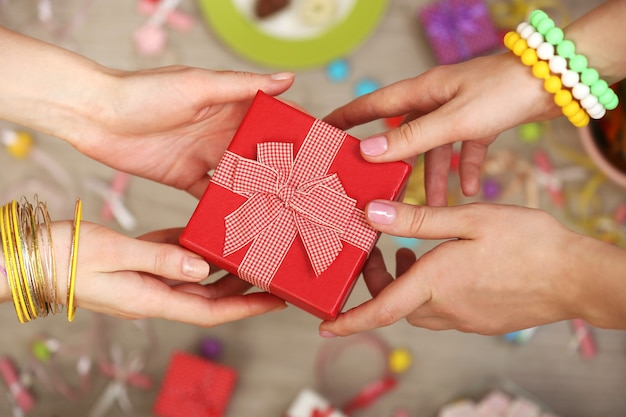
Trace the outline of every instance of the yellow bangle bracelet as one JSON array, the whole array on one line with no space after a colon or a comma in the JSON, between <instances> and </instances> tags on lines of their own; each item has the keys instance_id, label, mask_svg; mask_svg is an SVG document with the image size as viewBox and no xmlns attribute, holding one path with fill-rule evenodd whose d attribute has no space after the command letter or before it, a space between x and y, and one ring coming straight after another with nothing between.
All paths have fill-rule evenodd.
<instances>
[{"instance_id":1,"label":"yellow bangle bracelet","mask_svg":"<svg viewBox=\"0 0 626 417\"><path fill-rule=\"evenodd\" d=\"M82 217L82 201L77 198L75 210L72 245L70 255L70 263L67 294L67 316L69 322L73 321L76 312L76 308L74 304L75 286L77 268L78 250L78 245L80 230L80 225Z\"/></svg>"},{"instance_id":2,"label":"yellow bangle bracelet","mask_svg":"<svg viewBox=\"0 0 626 417\"><path fill-rule=\"evenodd\" d=\"M25 319L22 310L17 292L18 292L14 278L14 271L12 267L12 259L10 249L10 241L8 223L8 205L1 207L0 214L0 231L2 235L2 244L5 260L5 269L7 273L7 281L11 291L11 294L16 314L20 323L25 323Z\"/></svg>"}]
</instances>

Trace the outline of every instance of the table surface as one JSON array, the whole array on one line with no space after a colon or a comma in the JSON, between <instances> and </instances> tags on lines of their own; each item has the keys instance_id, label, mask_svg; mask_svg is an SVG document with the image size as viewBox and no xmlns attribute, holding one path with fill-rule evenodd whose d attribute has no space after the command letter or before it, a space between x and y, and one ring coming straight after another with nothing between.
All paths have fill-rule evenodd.
<instances>
[{"instance_id":1,"label":"table surface","mask_svg":"<svg viewBox=\"0 0 626 417\"><path fill-rule=\"evenodd\" d=\"M436 332L412 327L402 321L371 334L392 348L406 348L413 356L413 365L401 375L398 387L375 403L364 415L391 416L395 408L405 408L411 416L434 417L441 406L464 395L476 396L498 386L529 394L563 417L612 417L626 414L626 332L593 329L599 355L587 361L572 347L572 332L568 322L542 326L524 346L506 342L503 338L466 334L454 331ZM154 378L155 389L128 388L134 417L150 417L158 387L172 352L181 350L196 354L202 338L216 338L225 348L219 361L236 369L240 377L226 415L231 416L273 417L282 415L302 388L318 389L339 402L372 377L372 356L377 352L358 350L364 339L358 336L346 339L350 360L337 363L332 386L320 385L316 375L321 350L340 340L327 341L317 336L318 319L291 307L283 311L207 329L161 320L150 320L144 323L154 331L155 341L150 346L151 356L146 372ZM168 53L155 59L137 58L130 37L145 19L136 12L134 0L69 1L64 3L71 8L87 5L85 20L67 45L104 65L127 70L175 63L208 68L267 72L276 70L256 65L231 52L200 19L199 8L193 0L182 1L180 8L199 19L188 34L170 30ZM356 81L369 78L383 85L421 73L435 64L431 51L414 15L427 1L391 0L382 21L369 38L346 56L351 68L347 82L330 82L323 67L299 70L295 86L284 95L320 117L353 98ZM134 177L125 200L128 208L137 217L138 225L132 232L100 217L101 199L77 181L91 176L107 182L115 172L83 156L61 141L35 133L36 146L65 167L78 184L84 203L84 219L104 224L129 235L138 235L151 230L185 225L197 202L187 194ZM62 340L65 347L79 345L91 335L98 317L80 310L74 323L68 325L61 315L18 326L11 304L0 306L3 319L0 353L12 356L20 367L27 366L31 339L43 334ZM71 210L66 193L50 180L43 169L30 161L17 161L0 151L0 194L38 190L56 210L56 219ZM37 406L33 416L86 416L109 382L103 377L96 377L87 394L72 402L36 386ZM5 2L0 24L49 40L35 22L35 1L14 0ZM106 319L116 328L110 340L128 351L146 344L146 334L132 322ZM532 146L549 146L546 138L531 146L519 140L517 131L505 132L490 152L495 156L501 151L513 151L517 157L524 160ZM572 149L580 150L576 131L560 120L551 125L555 138ZM599 1L565 1L573 18L583 13ZM351 130L358 138L385 129L379 121ZM391 264L397 241L383 235L379 244ZM348 303L353 306L369 298L365 287L360 280ZM625 197L624 190L604 183L602 194L608 200ZM60 358L65 377L75 384L72 358ZM434 246L437 242L423 242L415 249L420 255ZM553 211L546 194L541 196L541 207ZM124 415L116 405L108 415ZM0 401L3 415L8 415L5 401Z\"/></svg>"}]
</instances>

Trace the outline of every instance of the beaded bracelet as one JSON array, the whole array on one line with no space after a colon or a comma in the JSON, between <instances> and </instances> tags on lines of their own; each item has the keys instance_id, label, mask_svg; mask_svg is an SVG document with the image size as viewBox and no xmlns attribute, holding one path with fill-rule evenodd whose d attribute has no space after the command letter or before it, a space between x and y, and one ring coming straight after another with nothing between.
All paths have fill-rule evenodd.
<instances>
[{"instance_id":1,"label":"beaded bracelet","mask_svg":"<svg viewBox=\"0 0 626 417\"><path fill-rule=\"evenodd\" d=\"M511 31L506 34L504 38L504 45L516 55L520 57L523 64L532 67L532 74L537 78L544 80L544 89L550 93L554 94L554 102L561 108L562 112L575 127L584 127L589 123L590 117L584 109L573 99L572 95L568 89L562 88L562 83L560 77L551 74L548 62L540 60L535 49L529 47L526 40L522 38L516 31Z\"/></svg>"},{"instance_id":2,"label":"beaded bracelet","mask_svg":"<svg viewBox=\"0 0 626 417\"><path fill-rule=\"evenodd\" d=\"M575 47L573 42L564 38L564 34L562 30L556 26L553 20L543 10L534 10L529 17L530 25L538 32L545 37L546 43L556 49L556 53L566 62L570 70L578 74L583 85L589 87L589 93L597 98L599 103L607 110L612 110L617 107L619 101L617 95L613 90L609 88L608 83L600 78L597 70L588 66L588 60L583 54L576 54Z\"/></svg>"},{"instance_id":3,"label":"beaded bracelet","mask_svg":"<svg viewBox=\"0 0 626 417\"><path fill-rule=\"evenodd\" d=\"M535 49L539 59L547 61L551 72L560 75L562 85L571 89L573 95L589 115L592 119L600 119L606 114L606 110L603 104L600 103L595 95L591 94L590 88L581 81L579 72L567 68L567 62L565 58L555 53L555 48L551 43L546 41L543 35L535 30L533 26L526 22L522 22L517 28L517 33L526 40L529 47ZM609 90L614 94L613 90Z\"/></svg>"},{"instance_id":4,"label":"beaded bracelet","mask_svg":"<svg viewBox=\"0 0 626 417\"><path fill-rule=\"evenodd\" d=\"M532 67L532 72L535 77L544 80L544 89L554 95L554 100L571 123L577 127L583 127L587 125L591 118L598 119L604 116L607 110L612 110L618 106L618 97L605 81L600 79L597 70L587 67L587 60L585 56L575 53L575 46L572 42L564 38L564 32L541 10L536 10L531 13L528 22L523 22L519 24L516 30L506 34L504 40L505 46L521 59L523 64Z\"/></svg>"}]
</instances>

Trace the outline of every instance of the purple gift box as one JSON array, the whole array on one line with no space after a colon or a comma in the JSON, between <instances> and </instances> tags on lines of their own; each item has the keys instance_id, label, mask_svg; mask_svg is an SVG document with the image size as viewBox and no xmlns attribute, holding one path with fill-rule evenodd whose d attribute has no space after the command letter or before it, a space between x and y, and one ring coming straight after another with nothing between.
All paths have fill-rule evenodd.
<instances>
[{"instance_id":1,"label":"purple gift box","mask_svg":"<svg viewBox=\"0 0 626 417\"><path fill-rule=\"evenodd\" d=\"M483 0L439 0L419 10L418 17L424 29L429 42L439 64L450 64L464 61L491 51L502 46L502 38L491 17L488 7Z\"/></svg>"}]
</instances>

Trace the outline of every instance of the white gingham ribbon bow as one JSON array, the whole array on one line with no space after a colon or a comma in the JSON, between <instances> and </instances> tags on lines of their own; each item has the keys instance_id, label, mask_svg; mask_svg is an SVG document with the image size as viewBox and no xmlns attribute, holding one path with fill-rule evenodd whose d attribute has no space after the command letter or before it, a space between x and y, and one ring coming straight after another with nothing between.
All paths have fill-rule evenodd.
<instances>
[{"instance_id":1,"label":"white gingham ribbon bow","mask_svg":"<svg viewBox=\"0 0 626 417\"><path fill-rule=\"evenodd\" d=\"M289 250L296 237L300 236L314 272L318 276L330 266L342 250L344 241L368 253L376 241L376 231L368 225L363 212L356 207L356 200L347 195L336 173L328 174L328 170L345 139L346 133L316 119L294 160L292 143L266 142L257 145L257 160L247 159L229 151L225 153L212 179L213 182L247 198L245 202L225 218L226 233L223 254L228 256L252 242L238 269L239 276L260 288L268 291L272 279Z\"/></svg>"}]
</instances>

